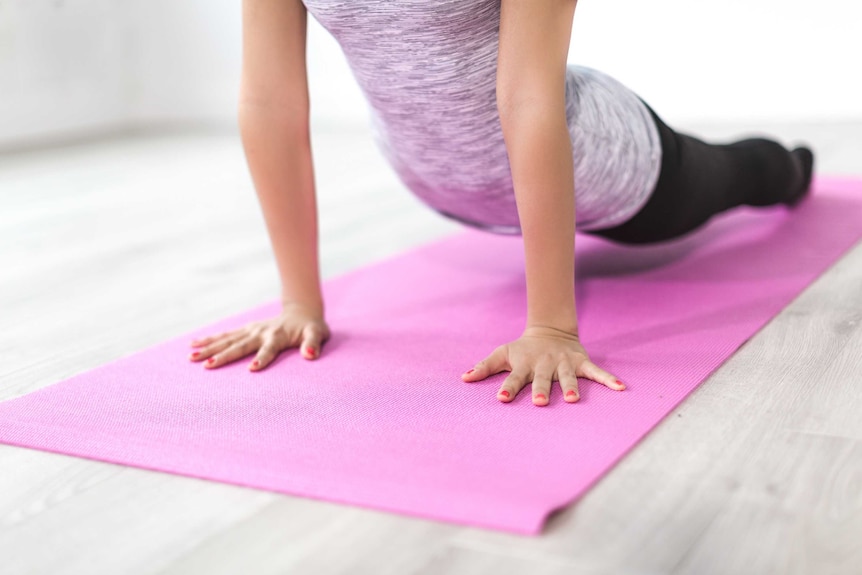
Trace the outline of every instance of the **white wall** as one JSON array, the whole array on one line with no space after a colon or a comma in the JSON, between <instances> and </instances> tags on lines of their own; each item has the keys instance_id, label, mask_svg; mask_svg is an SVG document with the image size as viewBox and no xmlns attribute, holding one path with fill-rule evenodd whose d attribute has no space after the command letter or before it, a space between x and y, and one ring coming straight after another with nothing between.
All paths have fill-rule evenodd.
<instances>
[{"instance_id":1,"label":"white wall","mask_svg":"<svg viewBox=\"0 0 862 575\"><path fill-rule=\"evenodd\" d=\"M240 65L240 0L0 0L0 146L70 137L147 123L233 123Z\"/></svg>"},{"instance_id":2,"label":"white wall","mask_svg":"<svg viewBox=\"0 0 862 575\"><path fill-rule=\"evenodd\" d=\"M616 75L671 120L771 119L785 122L803 119L862 118L862 34L862 4L845 0L725 0L721 2L678 0L647 2L640 0L584 0L577 8L569 61L579 61Z\"/></svg>"},{"instance_id":3,"label":"white wall","mask_svg":"<svg viewBox=\"0 0 862 575\"><path fill-rule=\"evenodd\" d=\"M122 6L109 0L93 0L67 3L43 0L0 1L0 142L28 138L38 138L60 133L92 131L109 128L124 120L127 110L123 79L128 53Z\"/></svg>"},{"instance_id":4,"label":"white wall","mask_svg":"<svg viewBox=\"0 0 862 575\"><path fill-rule=\"evenodd\" d=\"M568 61L605 70L636 91L669 121L775 120L782 121L862 118L862 3L845 0L820 0L816 3L799 0L726 0L719 2L680 0L649 2L642 0L580 0L576 12ZM348 89L349 103L341 111L335 105L343 90L356 84L341 69L342 58L332 52L334 43L323 30L310 38L310 72L330 98L319 105L327 115L351 116L362 109L358 90Z\"/></svg>"},{"instance_id":5,"label":"white wall","mask_svg":"<svg viewBox=\"0 0 862 575\"><path fill-rule=\"evenodd\" d=\"M124 4L129 25L131 50L127 77L130 119L135 122L233 122L235 114L241 63L241 0L115 0Z\"/></svg>"},{"instance_id":6,"label":"white wall","mask_svg":"<svg viewBox=\"0 0 862 575\"><path fill-rule=\"evenodd\" d=\"M240 0L0 0L0 145L12 145L141 124L190 123L234 124L241 51ZM843 0L820 0L817 4L798 0L726 0L720 4L675 0L653 3L637 0L581 0L577 10L569 60L608 71L638 92L670 122L760 119L777 121L862 118L862 41L857 31L862 21L862 4ZM364 100L335 41L310 17L308 54L313 123L368 122Z\"/></svg>"}]
</instances>

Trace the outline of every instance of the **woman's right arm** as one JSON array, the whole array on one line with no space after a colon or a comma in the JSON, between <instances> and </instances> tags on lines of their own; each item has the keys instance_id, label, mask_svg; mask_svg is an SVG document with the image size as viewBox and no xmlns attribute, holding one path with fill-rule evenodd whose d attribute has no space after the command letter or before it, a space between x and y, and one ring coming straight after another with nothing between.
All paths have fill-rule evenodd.
<instances>
[{"instance_id":1,"label":"woman's right arm","mask_svg":"<svg viewBox=\"0 0 862 575\"><path fill-rule=\"evenodd\" d=\"M306 61L306 10L301 0L243 0L243 57L238 116L241 136L250 172L263 213L276 260L282 287L281 299L284 304L298 303L324 314L319 275L317 212L309 124L309 100Z\"/></svg>"},{"instance_id":2,"label":"woman's right arm","mask_svg":"<svg viewBox=\"0 0 862 575\"><path fill-rule=\"evenodd\" d=\"M218 367L254 353L256 357L249 367L253 370L265 368L285 348L300 346L305 359L313 359L319 356L322 344L331 336L325 320L319 269L317 212L309 127L309 101L306 62L306 38L307 12L301 0L243 0L243 54L238 116L241 137L249 169L266 224L281 281L282 312L279 317L251 323L233 331L193 341L191 346L199 348L189 356L192 361L205 361L206 368Z\"/></svg>"}]
</instances>

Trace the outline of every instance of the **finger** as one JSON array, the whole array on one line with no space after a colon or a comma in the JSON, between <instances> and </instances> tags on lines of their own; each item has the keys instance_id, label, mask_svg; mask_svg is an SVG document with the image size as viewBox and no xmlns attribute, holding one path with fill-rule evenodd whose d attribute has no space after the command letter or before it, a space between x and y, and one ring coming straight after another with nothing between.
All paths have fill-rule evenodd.
<instances>
[{"instance_id":1,"label":"finger","mask_svg":"<svg viewBox=\"0 0 862 575\"><path fill-rule=\"evenodd\" d=\"M527 384L527 374L515 372L512 372L506 377L497 393L497 398L503 402L511 402L515 397Z\"/></svg>"},{"instance_id":2,"label":"finger","mask_svg":"<svg viewBox=\"0 0 862 575\"><path fill-rule=\"evenodd\" d=\"M253 371L258 371L268 366L278 355L282 348L277 343L274 337L267 337L257 353L254 359L249 366L249 369Z\"/></svg>"},{"instance_id":3,"label":"finger","mask_svg":"<svg viewBox=\"0 0 862 575\"><path fill-rule=\"evenodd\" d=\"M504 345L499 346L488 356L462 375L462 380L469 382L474 382L482 380L497 373L511 369L508 360L508 348Z\"/></svg>"},{"instance_id":4,"label":"finger","mask_svg":"<svg viewBox=\"0 0 862 575\"><path fill-rule=\"evenodd\" d=\"M575 371L570 364L564 362L558 369L558 377L563 393L564 401L571 403L577 402L580 398L579 392L578 381Z\"/></svg>"},{"instance_id":5,"label":"finger","mask_svg":"<svg viewBox=\"0 0 862 575\"><path fill-rule=\"evenodd\" d=\"M193 361L202 361L222 351L234 343L239 338L236 336L227 336L213 343L212 343L201 349L194 351L189 355L189 359Z\"/></svg>"},{"instance_id":6,"label":"finger","mask_svg":"<svg viewBox=\"0 0 862 575\"><path fill-rule=\"evenodd\" d=\"M551 388L553 372L542 369L537 369L533 376L532 385L532 401L534 405L541 406L548 406Z\"/></svg>"},{"instance_id":7,"label":"finger","mask_svg":"<svg viewBox=\"0 0 862 575\"><path fill-rule=\"evenodd\" d=\"M581 375L604 385L612 390L621 391L626 389L625 385L613 375L598 366L588 359L581 363L580 367Z\"/></svg>"},{"instance_id":8,"label":"finger","mask_svg":"<svg viewBox=\"0 0 862 575\"><path fill-rule=\"evenodd\" d=\"M256 351L259 347L259 338L255 338L249 337L236 342L217 354L210 357L203 365L208 368L214 368L219 367Z\"/></svg>"},{"instance_id":9,"label":"finger","mask_svg":"<svg viewBox=\"0 0 862 575\"><path fill-rule=\"evenodd\" d=\"M190 343L191 347L202 347L221 339L233 335L237 330L227 332L223 332L216 335L193 339Z\"/></svg>"},{"instance_id":10,"label":"finger","mask_svg":"<svg viewBox=\"0 0 862 575\"><path fill-rule=\"evenodd\" d=\"M303 331L303 338L300 347L301 353L305 359L316 359L320 354L322 347L327 335L322 327L316 324L308 324Z\"/></svg>"}]
</instances>

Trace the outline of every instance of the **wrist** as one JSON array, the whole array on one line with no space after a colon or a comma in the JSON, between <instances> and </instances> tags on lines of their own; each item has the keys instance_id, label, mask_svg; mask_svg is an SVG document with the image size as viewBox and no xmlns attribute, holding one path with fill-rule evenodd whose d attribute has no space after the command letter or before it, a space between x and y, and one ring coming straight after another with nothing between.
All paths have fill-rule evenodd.
<instances>
[{"instance_id":1,"label":"wrist","mask_svg":"<svg viewBox=\"0 0 862 575\"><path fill-rule=\"evenodd\" d=\"M526 332L536 330L548 330L578 336L578 326L576 321L570 322L562 322L558 320L556 321L527 321L524 330Z\"/></svg>"},{"instance_id":2,"label":"wrist","mask_svg":"<svg viewBox=\"0 0 862 575\"><path fill-rule=\"evenodd\" d=\"M577 325L571 326L563 326L551 324L533 323L528 323L524 329L522 335L533 335L558 336L578 339L579 335Z\"/></svg>"},{"instance_id":3,"label":"wrist","mask_svg":"<svg viewBox=\"0 0 862 575\"><path fill-rule=\"evenodd\" d=\"M556 305L548 305L553 302L546 300L540 302L540 305L528 305L536 302L528 302L527 311L527 315L525 324L526 328L546 328L573 334L578 334L578 323L576 306L573 298L567 298L562 302L557 302Z\"/></svg>"},{"instance_id":4,"label":"wrist","mask_svg":"<svg viewBox=\"0 0 862 575\"><path fill-rule=\"evenodd\" d=\"M282 311L288 311L294 309L301 309L309 313L320 317L324 317L325 309L324 304L322 299L314 299L302 300L294 298L285 298L283 297L281 301L282 305Z\"/></svg>"}]
</instances>

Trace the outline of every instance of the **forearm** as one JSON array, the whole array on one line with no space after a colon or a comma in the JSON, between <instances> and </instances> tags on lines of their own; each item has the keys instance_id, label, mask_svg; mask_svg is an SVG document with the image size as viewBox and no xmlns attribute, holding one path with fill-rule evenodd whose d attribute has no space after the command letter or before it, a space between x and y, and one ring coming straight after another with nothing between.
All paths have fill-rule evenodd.
<instances>
[{"instance_id":1,"label":"forearm","mask_svg":"<svg viewBox=\"0 0 862 575\"><path fill-rule=\"evenodd\" d=\"M253 101L243 101L239 108L239 125L246 158L266 224L281 281L281 297L283 305L293 302L302 304L323 314L324 308L320 284L318 245L318 221L311 147L308 120L304 112Z\"/></svg>"},{"instance_id":2,"label":"forearm","mask_svg":"<svg viewBox=\"0 0 862 575\"><path fill-rule=\"evenodd\" d=\"M514 110L502 121L514 186L525 250L525 269L527 285L527 326L545 326L577 334L577 319L574 284L575 266L574 254L575 228L574 174L571 143L562 99L553 98L547 101L530 103Z\"/></svg>"}]
</instances>

